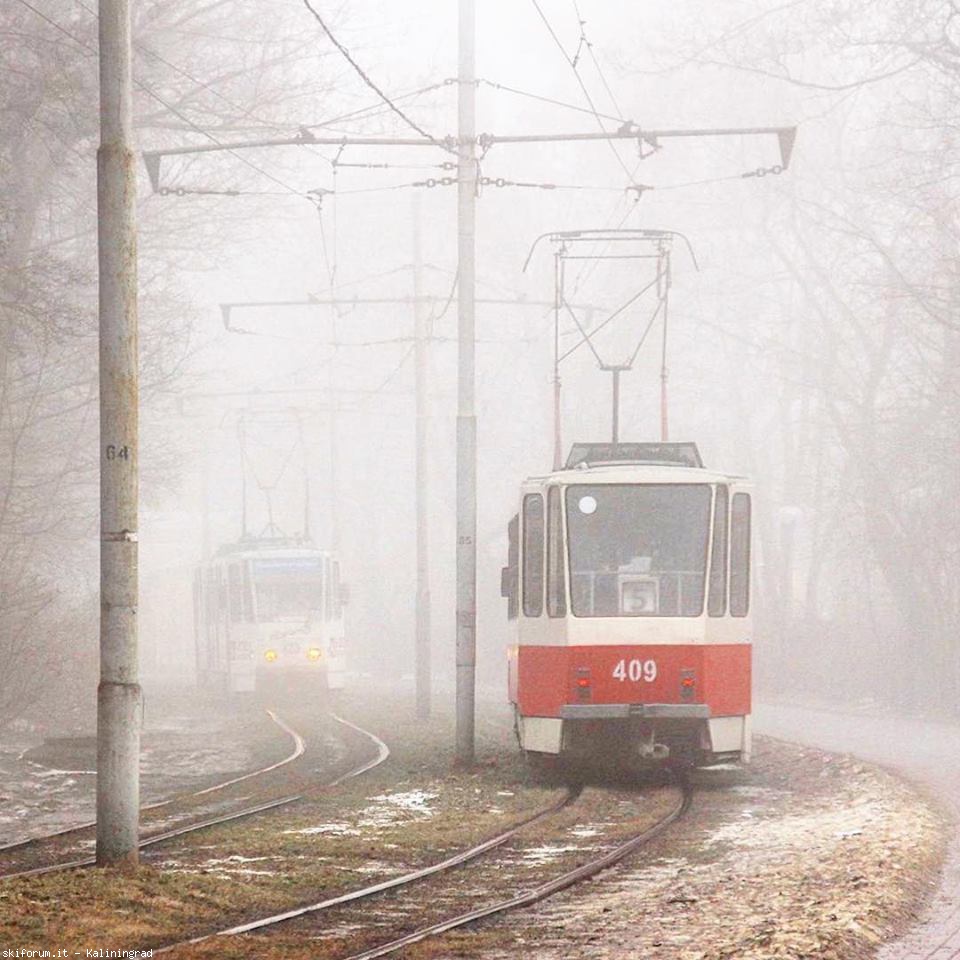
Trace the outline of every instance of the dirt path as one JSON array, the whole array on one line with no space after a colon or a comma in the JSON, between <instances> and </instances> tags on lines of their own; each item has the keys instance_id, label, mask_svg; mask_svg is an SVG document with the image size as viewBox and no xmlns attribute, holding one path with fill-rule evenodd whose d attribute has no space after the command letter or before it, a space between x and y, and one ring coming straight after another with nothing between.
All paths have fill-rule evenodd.
<instances>
[{"instance_id":1,"label":"dirt path","mask_svg":"<svg viewBox=\"0 0 960 960\"><path fill-rule=\"evenodd\" d=\"M934 723L877 716L844 714L808 708L764 705L757 709L755 717L759 730L829 749L846 751L897 770L932 791L955 819L946 861L935 894L926 909L914 917L916 924L903 938L887 944L877 953L878 960L955 960L960 957L960 760L960 727Z\"/></svg>"}]
</instances>

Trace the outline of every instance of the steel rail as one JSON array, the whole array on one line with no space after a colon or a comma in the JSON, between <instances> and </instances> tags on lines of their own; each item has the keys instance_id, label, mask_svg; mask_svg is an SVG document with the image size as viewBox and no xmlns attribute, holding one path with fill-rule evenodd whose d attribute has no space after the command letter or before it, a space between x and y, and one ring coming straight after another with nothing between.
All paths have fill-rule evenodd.
<instances>
[{"instance_id":1,"label":"steel rail","mask_svg":"<svg viewBox=\"0 0 960 960\"><path fill-rule=\"evenodd\" d=\"M582 788L578 786L569 788L565 797L517 822L505 831L439 862L402 875L319 902L231 927L223 930L170 944L153 950L154 955L166 953L183 946L192 945L222 937L239 935L283 923L297 918L368 898L392 889L405 886L469 862L503 845L515 837L520 830L558 812L576 800Z\"/></svg>"},{"instance_id":2,"label":"steel rail","mask_svg":"<svg viewBox=\"0 0 960 960\"><path fill-rule=\"evenodd\" d=\"M215 792L237 783L259 776L277 769L299 758L305 750L305 744L303 738L272 711L268 709L266 713L277 726L293 739L294 750L285 758L268 766L197 791L178 794L171 797L142 806L141 811L154 810L181 801ZM32 845L96 827L96 820L65 828L48 834L23 839L0 846L0 854Z\"/></svg>"},{"instance_id":3,"label":"steel rail","mask_svg":"<svg viewBox=\"0 0 960 960\"><path fill-rule=\"evenodd\" d=\"M596 875L619 862L659 835L688 811L692 802L693 792L688 782L684 780L681 785L681 798L675 808L655 824L602 856L522 894L468 912L413 932L405 936L346 958L344 960L374 960L409 945L492 916L523 907L531 906Z\"/></svg>"},{"instance_id":4,"label":"steel rail","mask_svg":"<svg viewBox=\"0 0 960 960\"><path fill-rule=\"evenodd\" d=\"M143 849L177 837L240 820L265 812L294 804L304 799L304 793L281 798L195 823L189 824L147 837L139 841L138 848ZM343 774L322 785L322 789L330 789L359 776L381 764L390 756L389 747L374 734L332 713L332 719L364 736L377 748L377 755L372 759L363 761ZM10 873L0 874L0 882L82 868L95 865L96 857L90 857L36 867ZM294 736L297 744L295 751L297 757L303 754L304 741L277 718L278 722ZM276 769L288 760L265 769Z\"/></svg>"}]
</instances>

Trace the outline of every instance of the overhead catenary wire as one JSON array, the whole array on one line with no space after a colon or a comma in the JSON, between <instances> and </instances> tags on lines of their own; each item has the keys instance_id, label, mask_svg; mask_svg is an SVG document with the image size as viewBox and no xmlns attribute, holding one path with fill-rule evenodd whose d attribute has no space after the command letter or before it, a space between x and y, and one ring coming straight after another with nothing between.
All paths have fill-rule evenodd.
<instances>
[{"instance_id":1,"label":"overhead catenary wire","mask_svg":"<svg viewBox=\"0 0 960 960\"><path fill-rule=\"evenodd\" d=\"M384 103L381 99L378 103L354 110L325 121L302 125L301 129L309 130L327 128L345 121L355 119L368 119L373 116L394 112L395 106L398 102L418 97L424 94L450 85L451 81L444 80L393 96L389 103Z\"/></svg>"},{"instance_id":2,"label":"overhead catenary wire","mask_svg":"<svg viewBox=\"0 0 960 960\"><path fill-rule=\"evenodd\" d=\"M611 103L618 114L622 114L621 109L596 55L593 45L586 36L586 20L582 17L577 0L572 0L573 8L580 26L581 34L581 41L586 47L598 75Z\"/></svg>"},{"instance_id":3,"label":"overhead catenary wire","mask_svg":"<svg viewBox=\"0 0 960 960\"><path fill-rule=\"evenodd\" d=\"M596 113L591 109L556 99L537 94L507 85L481 78L478 83L489 87L516 95L557 106L577 112L599 117L621 125L627 121L623 117L601 113Z\"/></svg>"},{"instance_id":4,"label":"overhead catenary wire","mask_svg":"<svg viewBox=\"0 0 960 960\"><path fill-rule=\"evenodd\" d=\"M531 0L532 4L563 57L571 68L578 84L602 132L606 134L607 130L603 120L590 93L577 68L576 62L570 56L543 10L538 0ZM627 177L629 183L633 183L631 172L612 140L606 140L618 163Z\"/></svg>"},{"instance_id":5,"label":"overhead catenary wire","mask_svg":"<svg viewBox=\"0 0 960 960\"><path fill-rule=\"evenodd\" d=\"M450 152L455 152L453 146L438 139L428 132L408 116L371 78L351 55L346 47L338 40L324 20L313 6L309 0L302 0L304 5L320 26L328 38L367 86L376 93L391 110L405 122L408 126L427 140Z\"/></svg>"}]
</instances>

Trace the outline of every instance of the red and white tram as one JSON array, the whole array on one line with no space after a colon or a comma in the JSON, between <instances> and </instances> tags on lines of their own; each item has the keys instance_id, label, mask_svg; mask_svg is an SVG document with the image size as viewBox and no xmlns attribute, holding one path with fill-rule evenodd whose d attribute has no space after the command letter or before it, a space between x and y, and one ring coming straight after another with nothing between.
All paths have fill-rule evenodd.
<instances>
[{"instance_id":1,"label":"red and white tram","mask_svg":"<svg viewBox=\"0 0 960 960\"><path fill-rule=\"evenodd\" d=\"M565 469L523 482L519 512L510 524L510 553L502 585L517 632L509 650L509 686L521 748L535 759L561 755L630 755L652 760L671 758L702 765L731 760L748 761L751 747L751 620L750 616L751 498L745 479L705 470L694 443L575 444Z\"/></svg>"}]
</instances>

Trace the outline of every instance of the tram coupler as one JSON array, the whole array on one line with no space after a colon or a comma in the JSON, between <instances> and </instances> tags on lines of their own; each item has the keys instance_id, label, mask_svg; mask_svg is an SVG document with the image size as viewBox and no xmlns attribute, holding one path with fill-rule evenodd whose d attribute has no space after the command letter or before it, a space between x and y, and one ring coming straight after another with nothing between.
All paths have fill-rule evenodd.
<instances>
[{"instance_id":1,"label":"tram coupler","mask_svg":"<svg viewBox=\"0 0 960 960\"><path fill-rule=\"evenodd\" d=\"M646 732L642 732L641 738L638 745L640 757L645 760L664 761L670 756L670 749L668 745L656 742L655 737L655 731L652 727Z\"/></svg>"}]
</instances>

